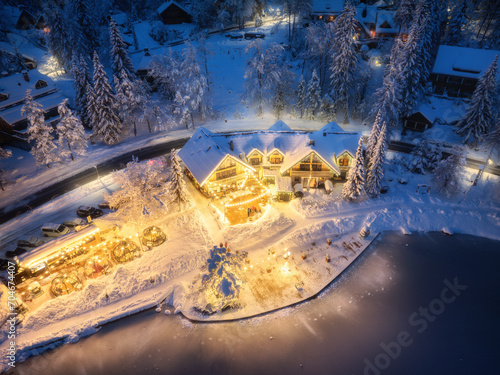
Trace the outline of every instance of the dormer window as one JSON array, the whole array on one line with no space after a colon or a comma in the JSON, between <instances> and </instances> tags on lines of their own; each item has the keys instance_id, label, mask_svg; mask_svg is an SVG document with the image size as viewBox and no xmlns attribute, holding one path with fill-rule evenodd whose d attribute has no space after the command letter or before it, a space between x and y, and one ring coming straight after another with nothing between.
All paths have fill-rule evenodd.
<instances>
[{"instance_id":1,"label":"dormer window","mask_svg":"<svg viewBox=\"0 0 500 375\"><path fill-rule=\"evenodd\" d=\"M3 101L7 100L9 97L9 93L7 92L5 93L0 93L0 102Z\"/></svg>"},{"instance_id":2,"label":"dormer window","mask_svg":"<svg viewBox=\"0 0 500 375\"><path fill-rule=\"evenodd\" d=\"M269 157L269 160L270 164L281 164L283 161L283 157L278 151L274 151Z\"/></svg>"},{"instance_id":3,"label":"dormer window","mask_svg":"<svg viewBox=\"0 0 500 375\"><path fill-rule=\"evenodd\" d=\"M254 152L250 155L249 160L250 164L253 165L257 165L261 164L261 157L259 153L258 152Z\"/></svg>"},{"instance_id":4,"label":"dormer window","mask_svg":"<svg viewBox=\"0 0 500 375\"><path fill-rule=\"evenodd\" d=\"M44 87L47 87L47 82L42 80L38 80L35 85L36 90L37 89L40 89Z\"/></svg>"}]
</instances>

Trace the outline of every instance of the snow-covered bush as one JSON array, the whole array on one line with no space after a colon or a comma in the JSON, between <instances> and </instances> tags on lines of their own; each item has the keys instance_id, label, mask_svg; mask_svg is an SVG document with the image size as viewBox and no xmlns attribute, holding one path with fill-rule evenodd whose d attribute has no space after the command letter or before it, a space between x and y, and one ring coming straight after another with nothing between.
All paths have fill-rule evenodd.
<instances>
[{"instance_id":1,"label":"snow-covered bush","mask_svg":"<svg viewBox=\"0 0 500 375\"><path fill-rule=\"evenodd\" d=\"M423 174L425 173L425 170L432 170L436 167L439 162L441 158L441 153L440 148L436 145L429 143L429 140L424 136L419 143L414 149L411 154L413 157L409 160L408 167L411 171L416 173Z\"/></svg>"},{"instance_id":2,"label":"snow-covered bush","mask_svg":"<svg viewBox=\"0 0 500 375\"><path fill-rule=\"evenodd\" d=\"M464 171L466 167L466 159L463 148L457 146L449 157L440 161L434 172L434 180L437 190L443 193L448 197L452 196L460 191L460 186Z\"/></svg>"},{"instance_id":3,"label":"snow-covered bush","mask_svg":"<svg viewBox=\"0 0 500 375\"><path fill-rule=\"evenodd\" d=\"M214 246L210 252L210 256L207 260L207 273L202 276L203 296L204 300L199 308L202 312L209 313L220 312L228 308L237 308L239 305L239 296L240 288L243 282L241 275L241 269L247 255L245 252L243 255L229 253L226 248Z\"/></svg>"},{"instance_id":4,"label":"snow-covered bush","mask_svg":"<svg viewBox=\"0 0 500 375\"><path fill-rule=\"evenodd\" d=\"M174 35L173 34L169 29L168 26L159 21L156 21L152 22L149 34L153 39L159 43L164 43L172 39Z\"/></svg>"}]
</instances>

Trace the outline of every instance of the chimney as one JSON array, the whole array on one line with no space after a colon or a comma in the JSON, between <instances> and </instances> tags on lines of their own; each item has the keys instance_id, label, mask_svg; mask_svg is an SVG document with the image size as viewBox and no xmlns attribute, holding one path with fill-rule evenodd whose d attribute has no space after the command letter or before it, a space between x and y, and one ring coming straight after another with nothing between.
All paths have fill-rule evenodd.
<instances>
[{"instance_id":1,"label":"chimney","mask_svg":"<svg viewBox=\"0 0 500 375\"><path fill-rule=\"evenodd\" d=\"M234 151L234 146L233 141L230 141L229 144L231 151Z\"/></svg>"},{"instance_id":2,"label":"chimney","mask_svg":"<svg viewBox=\"0 0 500 375\"><path fill-rule=\"evenodd\" d=\"M315 144L315 140L309 140L309 144L310 146L314 146Z\"/></svg>"},{"instance_id":3,"label":"chimney","mask_svg":"<svg viewBox=\"0 0 500 375\"><path fill-rule=\"evenodd\" d=\"M27 70L24 70L20 73L22 73L25 81L28 82L30 81L30 78L29 78Z\"/></svg>"}]
</instances>

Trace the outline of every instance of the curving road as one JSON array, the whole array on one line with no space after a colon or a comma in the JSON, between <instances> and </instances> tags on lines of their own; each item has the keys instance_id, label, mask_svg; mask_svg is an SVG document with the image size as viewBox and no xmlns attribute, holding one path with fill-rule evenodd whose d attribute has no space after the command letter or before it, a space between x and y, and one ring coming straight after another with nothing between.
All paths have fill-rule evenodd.
<instances>
[{"instance_id":1,"label":"curving road","mask_svg":"<svg viewBox=\"0 0 500 375\"><path fill-rule=\"evenodd\" d=\"M0 217L0 225L21 214L29 211L34 208L38 207L56 197L95 180L96 176L96 170L93 166L84 171L78 173L43 189L32 195L32 199L22 206L7 211L1 210ZM116 170L124 168L126 164L130 161L132 156L138 157L141 160L149 159L168 154L172 148L180 148L187 142L189 138L183 138L128 152L123 155L106 160L96 166L100 177L102 177Z\"/></svg>"},{"instance_id":2,"label":"curving road","mask_svg":"<svg viewBox=\"0 0 500 375\"><path fill-rule=\"evenodd\" d=\"M92 167L45 188L34 194L31 200L27 203L19 207L6 211L0 210L0 225L21 214L40 206L56 197L95 180L96 176L96 168ZM132 156L136 156L141 160L149 159L163 155L168 154L172 148L181 148L190 138L183 138L128 152L123 155L106 160L96 166L100 177L104 176L115 170L121 169L130 161ZM409 153L414 149L415 145L393 140L388 146L389 150L398 152ZM484 165L484 161L467 158L467 163L469 167L477 169ZM500 176L500 167L495 167L488 165L484 171ZM444 158L448 157L449 153L443 153Z\"/></svg>"}]
</instances>

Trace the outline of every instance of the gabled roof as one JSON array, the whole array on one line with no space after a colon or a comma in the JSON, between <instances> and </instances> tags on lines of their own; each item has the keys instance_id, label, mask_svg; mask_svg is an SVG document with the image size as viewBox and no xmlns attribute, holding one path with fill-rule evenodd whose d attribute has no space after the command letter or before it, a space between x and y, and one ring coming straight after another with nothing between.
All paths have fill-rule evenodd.
<instances>
[{"instance_id":1,"label":"gabled roof","mask_svg":"<svg viewBox=\"0 0 500 375\"><path fill-rule=\"evenodd\" d=\"M399 33L399 27L395 25L393 17L395 12L382 10L377 13L376 28L376 33L384 33L395 34Z\"/></svg>"},{"instance_id":2,"label":"gabled roof","mask_svg":"<svg viewBox=\"0 0 500 375\"><path fill-rule=\"evenodd\" d=\"M500 51L479 49L442 45L439 47L435 62L431 73L450 75L462 77L479 79L483 75L485 71L492 63L496 55L500 55ZM500 74L497 74L497 81L500 82Z\"/></svg>"},{"instance_id":3,"label":"gabled roof","mask_svg":"<svg viewBox=\"0 0 500 375\"><path fill-rule=\"evenodd\" d=\"M160 15L171 6L174 5L176 6L188 14L190 14L190 12L184 7L175 1L171 0L162 4L158 9L157 11Z\"/></svg>"},{"instance_id":4,"label":"gabled roof","mask_svg":"<svg viewBox=\"0 0 500 375\"><path fill-rule=\"evenodd\" d=\"M268 128L268 130L273 131L292 131L292 130L287 124L280 120L275 123L275 124Z\"/></svg>"},{"instance_id":5,"label":"gabled roof","mask_svg":"<svg viewBox=\"0 0 500 375\"><path fill-rule=\"evenodd\" d=\"M203 127L199 128L178 154L197 181L202 185L210 176L226 155L232 155L248 168L253 170L253 167L240 158L240 155L247 155L255 149L260 150L263 154L268 155L275 149L279 150L285 158L279 172L283 173L313 151L336 171L340 173L335 162L336 156L347 150L354 155L361 134L345 132L335 123L331 123L321 129L313 132L299 131L275 131L271 130L228 133L213 133ZM233 150L229 147L232 141Z\"/></svg>"},{"instance_id":6,"label":"gabled roof","mask_svg":"<svg viewBox=\"0 0 500 375\"><path fill-rule=\"evenodd\" d=\"M7 77L0 78L0 92L9 92L10 94L7 100L0 102L0 109L13 105L13 104L22 102L28 89L32 90L32 96L36 96L57 90L55 84L51 78L42 74L36 70L28 70L27 74L29 78L29 82L26 81L22 73L15 74ZM47 86L36 90L35 85L40 80L46 81Z\"/></svg>"}]
</instances>

